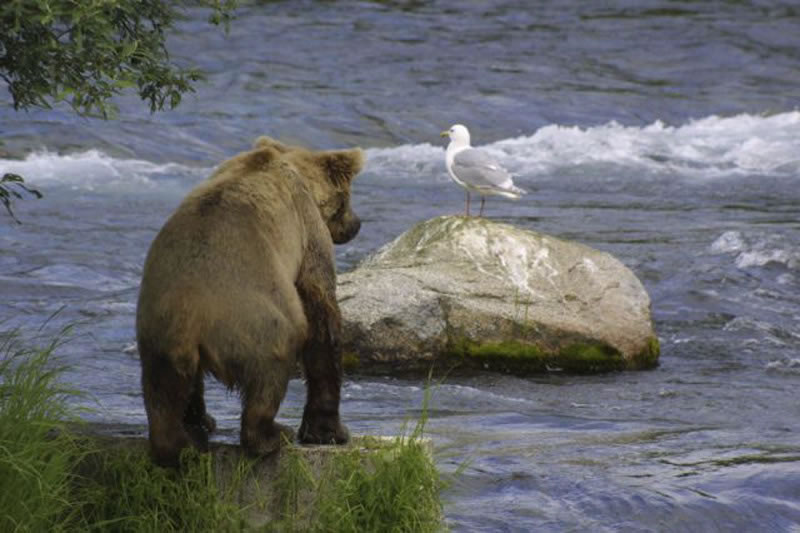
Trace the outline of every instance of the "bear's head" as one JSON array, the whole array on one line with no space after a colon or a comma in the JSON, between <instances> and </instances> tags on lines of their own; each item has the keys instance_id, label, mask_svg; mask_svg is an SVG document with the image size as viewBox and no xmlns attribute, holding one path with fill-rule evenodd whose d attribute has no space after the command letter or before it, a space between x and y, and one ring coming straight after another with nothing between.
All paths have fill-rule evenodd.
<instances>
[{"instance_id":1,"label":"bear's head","mask_svg":"<svg viewBox=\"0 0 800 533\"><path fill-rule=\"evenodd\" d=\"M254 148L270 148L279 153L282 160L288 161L297 173L303 177L328 228L334 243L339 244L345 243L353 239L359 231L361 222L350 206L350 190L352 181L364 166L364 155L361 149L322 151L314 151L301 147L287 145L263 135L256 140Z\"/></svg>"}]
</instances>

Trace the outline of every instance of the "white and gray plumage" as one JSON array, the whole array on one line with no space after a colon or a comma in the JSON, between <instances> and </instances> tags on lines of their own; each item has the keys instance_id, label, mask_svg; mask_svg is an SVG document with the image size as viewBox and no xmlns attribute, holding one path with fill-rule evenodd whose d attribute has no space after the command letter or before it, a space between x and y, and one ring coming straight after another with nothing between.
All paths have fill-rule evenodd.
<instances>
[{"instance_id":1,"label":"white and gray plumage","mask_svg":"<svg viewBox=\"0 0 800 533\"><path fill-rule=\"evenodd\" d=\"M461 124L457 124L440 134L449 137L450 141L446 150L446 166L450 176L456 183L465 188L466 192L465 212L469 217L470 191L475 192L481 195L481 204L479 216L482 216L486 195L498 195L516 199L527 192L515 186L509 173L484 151L470 146L470 135L468 129Z\"/></svg>"}]
</instances>

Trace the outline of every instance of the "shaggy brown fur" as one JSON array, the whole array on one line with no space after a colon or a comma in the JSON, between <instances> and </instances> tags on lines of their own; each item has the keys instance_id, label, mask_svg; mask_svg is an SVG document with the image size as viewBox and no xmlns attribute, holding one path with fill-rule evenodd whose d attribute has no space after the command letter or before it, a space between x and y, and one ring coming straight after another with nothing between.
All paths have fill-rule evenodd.
<instances>
[{"instance_id":1,"label":"shaggy brown fur","mask_svg":"<svg viewBox=\"0 0 800 533\"><path fill-rule=\"evenodd\" d=\"M224 162L212 176L189 193L155 238L145 263L137 311L137 337L142 368L142 382L152 455L158 464L177 465L180 451L191 444L204 451L216 423L207 413L203 397L203 376L208 372L242 396L241 443L252 455L270 454L280 446L281 435L292 431L273 422L299 354L307 383L307 400L299 433L301 443L344 443L349 436L339 417L341 377L340 316L335 294L335 268L333 243L346 243L357 234L361 223L350 208L350 184L365 162L361 150L315 152L260 136L252 149Z\"/></svg>"}]
</instances>

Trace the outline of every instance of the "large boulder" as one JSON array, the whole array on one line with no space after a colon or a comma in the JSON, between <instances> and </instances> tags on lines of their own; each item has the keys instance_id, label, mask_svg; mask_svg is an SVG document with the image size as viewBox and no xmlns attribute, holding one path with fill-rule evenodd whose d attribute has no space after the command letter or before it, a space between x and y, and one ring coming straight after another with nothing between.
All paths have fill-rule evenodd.
<instances>
[{"instance_id":1,"label":"large boulder","mask_svg":"<svg viewBox=\"0 0 800 533\"><path fill-rule=\"evenodd\" d=\"M425 371L433 366L447 372L455 367L488 369L522 374L559 370L582 373L656 367L660 348L650 317L650 299L637 277L614 256L582 245L485 219L447 216L422 222L376 252L351 272L340 275L337 293L343 317L344 367L349 371L359 373Z\"/></svg>"}]
</instances>

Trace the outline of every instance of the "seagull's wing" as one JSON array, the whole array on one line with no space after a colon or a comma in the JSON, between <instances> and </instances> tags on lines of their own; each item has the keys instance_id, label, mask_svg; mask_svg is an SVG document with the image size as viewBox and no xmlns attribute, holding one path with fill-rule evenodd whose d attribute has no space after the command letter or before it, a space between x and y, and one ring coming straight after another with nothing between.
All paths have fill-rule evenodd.
<instances>
[{"instance_id":1,"label":"seagull's wing","mask_svg":"<svg viewBox=\"0 0 800 533\"><path fill-rule=\"evenodd\" d=\"M509 173L484 151L474 148L467 148L457 153L453 160L452 171L466 186L477 189L506 190L514 191L515 187Z\"/></svg>"}]
</instances>

